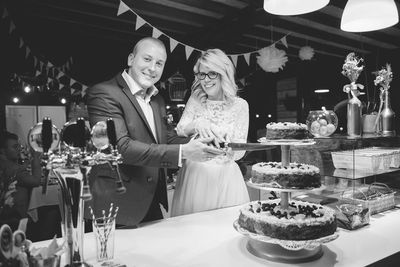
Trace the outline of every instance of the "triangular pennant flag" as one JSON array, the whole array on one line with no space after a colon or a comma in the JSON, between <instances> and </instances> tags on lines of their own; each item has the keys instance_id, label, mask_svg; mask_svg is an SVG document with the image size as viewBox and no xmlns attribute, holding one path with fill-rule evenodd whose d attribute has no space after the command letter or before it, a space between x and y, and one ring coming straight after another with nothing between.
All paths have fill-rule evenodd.
<instances>
[{"instance_id":1,"label":"triangular pennant flag","mask_svg":"<svg viewBox=\"0 0 400 267\"><path fill-rule=\"evenodd\" d=\"M248 66L249 64L250 66L250 53L247 53L243 55L244 58Z\"/></svg>"},{"instance_id":2,"label":"triangular pennant flag","mask_svg":"<svg viewBox=\"0 0 400 267\"><path fill-rule=\"evenodd\" d=\"M47 81L48 84L51 83L51 78L49 77L48 76Z\"/></svg>"},{"instance_id":3,"label":"triangular pennant flag","mask_svg":"<svg viewBox=\"0 0 400 267\"><path fill-rule=\"evenodd\" d=\"M178 43L175 39L171 38L169 38L170 40L170 52L172 53L174 49L175 49L178 44Z\"/></svg>"},{"instance_id":4,"label":"triangular pennant flag","mask_svg":"<svg viewBox=\"0 0 400 267\"><path fill-rule=\"evenodd\" d=\"M185 47L186 59L188 60L190 56L194 49L195 48L185 45Z\"/></svg>"},{"instance_id":5,"label":"triangular pennant flag","mask_svg":"<svg viewBox=\"0 0 400 267\"><path fill-rule=\"evenodd\" d=\"M137 15L136 23L135 28L135 30L137 30L141 27L147 22L145 21L141 18L141 17Z\"/></svg>"},{"instance_id":6,"label":"triangular pennant flag","mask_svg":"<svg viewBox=\"0 0 400 267\"><path fill-rule=\"evenodd\" d=\"M19 48L21 48L22 47L24 43L22 37L20 37L19 40Z\"/></svg>"},{"instance_id":7,"label":"triangular pennant flag","mask_svg":"<svg viewBox=\"0 0 400 267\"><path fill-rule=\"evenodd\" d=\"M2 15L2 17L3 19L7 17L8 16L8 12L6 8L5 7Z\"/></svg>"},{"instance_id":8,"label":"triangular pennant flag","mask_svg":"<svg viewBox=\"0 0 400 267\"><path fill-rule=\"evenodd\" d=\"M75 93L73 92L77 91L73 88L70 88L71 95Z\"/></svg>"},{"instance_id":9,"label":"triangular pennant flag","mask_svg":"<svg viewBox=\"0 0 400 267\"><path fill-rule=\"evenodd\" d=\"M28 47L26 47L26 51L25 58L27 58L29 56L30 52L30 48Z\"/></svg>"},{"instance_id":10,"label":"triangular pennant flag","mask_svg":"<svg viewBox=\"0 0 400 267\"><path fill-rule=\"evenodd\" d=\"M62 76L63 76L64 73L61 71L60 71L57 76L56 79L58 79Z\"/></svg>"},{"instance_id":11,"label":"triangular pennant flag","mask_svg":"<svg viewBox=\"0 0 400 267\"><path fill-rule=\"evenodd\" d=\"M83 85L81 93L82 98L86 93L86 91L88 87L84 85Z\"/></svg>"},{"instance_id":12,"label":"triangular pennant flag","mask_svg":"<svg viewBox=\"0 0 400 267\"><path fill-rule=\"evenodd\" d=\"M118 16L124 13L129 10L131 9L122 1L120 1L120 4L118 9L117 16Z\"/></svg>"},{"instance_id":13,"label":"triangular pennant flag","mask_svg":"<svg viewBox=\"0 0 400 267\"><path fill-rule=\"evenodd\" d=\"M36 72L35 76L37 76L41 74L42 73L38 70L36 70Z\"/></svg>"},{"instance_id":14,"label":"triangular pennant flag","mask_svg":"<svg viewBox=\"0 0 400 267\"><path fill-rule=\"evenodd\" d=\"M284 36L284 37L280 39L280 40L286 48L288 48L287 39L286 41L286 36Z\"/></svg>"},{"instance_id":15,"label":"triangular pennant flag","mask_svg":"<svg viewBox=\"0 0 400 267\"><path fill-rule=\"evenodd\" d=\"M11 22L10 20L10 24L9 33L10 35L15 29L15 25L12 20Z\"/></svg>"},{"instance_id":16,"label":"triangular pennant flag","mask_svg":"<svg viewBox=\"0 0 400 267\"><path fill-rule=\"evenodd\" d=\"M158 39L159 36L161 36L162 32L157 29L158 28L153 27L153 30L152 37Z\"/></svg>"},{"instance_id":17,"label":"triangular pennant flag","mask_svg":"<svg viewBox=\"0 0 400 267\"><path fill-rule=\"evenodd\" d=\"M242 84L244 87L246 85L245 80L245 78L243 78L239 80Z\"/></svg>"},{"instance_id":18,"label":"triangular pennant flag","mask_svg":"<svg viewBox=\"0 0 400 267\"><path fill-rule=\"evenodd\" d=\"M48 61L47 66L51 67L55 66L50 62L49 63Z\"/></svg>"},{"instance_id":19,"label":"triangular pennant flag","mask_svg":"<svg viewBox=\"0 0 400 267\"><path fill-rule=\"evenodd\" d=\"M71 78L70 81L69 85L71 86L77 81Z\"/></svg>"},{"instance_id":20,"label":"triangular pennant flag","mask_svg":"<svg viewBox=\"0 0 400 267\"><path fill-rule=\"evenodd\" d=\"M235 67L237 66L238 55L232 55L230 56L232 60Z\"/></svg>"}]
</instances>

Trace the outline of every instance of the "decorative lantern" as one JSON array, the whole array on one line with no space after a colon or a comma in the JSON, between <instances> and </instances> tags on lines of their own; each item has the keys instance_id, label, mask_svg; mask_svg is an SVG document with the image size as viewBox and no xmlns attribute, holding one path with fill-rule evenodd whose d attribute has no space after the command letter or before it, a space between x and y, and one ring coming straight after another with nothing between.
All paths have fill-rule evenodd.
<instances>
[{"instance_id":1,"label":"decorative lantern","mask_svg":"<svg viewBox=\"0 0 400 267\"><path fill-rule=\"evenodd\" d=\"M179 72L177 72L168 79L168 89L170 100L174 102L183 102L187 91L187 87L186 80Z\"/></svg>"}]
</instances>

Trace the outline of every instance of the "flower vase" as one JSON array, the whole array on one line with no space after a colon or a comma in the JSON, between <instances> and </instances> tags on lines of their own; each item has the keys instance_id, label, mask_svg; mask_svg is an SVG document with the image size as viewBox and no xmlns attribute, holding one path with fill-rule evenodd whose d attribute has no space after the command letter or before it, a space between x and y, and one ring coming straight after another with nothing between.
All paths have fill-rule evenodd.
<instances>
[{"instance_id":1,"label":"flower vase","mask_svg":"<svg viewBox=\"0 0 400 267\"><path fill-rule=\"evenodd\" d=\"M383 90L384 107L383 108L381 112L382 130L382 135L385 136L394 136L396 135L395 128L395 114L393 110L391 108L390 101L389 90Z\"/></svg>"},{"instance_id":2,"label":"flower vase","mask_svg":"<svg viewBox=\"0 0 400 267\"><path fill-rule=\"evenodd\" d=\"M352 90L351 95L352 97L348 100L347 109L347 132L348 136L353 137L361 137L362 131L362 104L361 102L353 91Z\"/></svg>"}]
</instances>

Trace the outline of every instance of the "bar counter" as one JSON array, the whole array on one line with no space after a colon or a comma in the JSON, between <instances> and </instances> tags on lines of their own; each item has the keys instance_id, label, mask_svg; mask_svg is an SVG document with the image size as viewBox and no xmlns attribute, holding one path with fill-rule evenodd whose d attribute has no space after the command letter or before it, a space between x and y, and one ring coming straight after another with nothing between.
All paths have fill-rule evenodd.
<instances>
[{"instance_id":1,"label":"bar counter","mask_svg":"<svg viewBox=\"0 0 400 267\"><path fill-rule=\"evenodd\" d=\"M150 223L136 229L124 229L116 230L115 249L115 260L130 267L183 267L196 266L200 267L213 266L225 267L262 266L353 266L364 266L378 261L388 256L400 251L400 212L399 208L372 216L370 224L360 229L351 231L338 228L339 238L323 245L323 256L315 261L296 264L289 264L273 262L255 256L246 250L247 237L240 234L233 228L233 223L238 217L240 206L228 208L181 216ZM86 262L96 266L100 266L95 259L95 245L93 233L86 233L84 244L84 255ZM33 244L37 246L43 246L50 241L43 241Z\"/></svg>"}]
</instances>

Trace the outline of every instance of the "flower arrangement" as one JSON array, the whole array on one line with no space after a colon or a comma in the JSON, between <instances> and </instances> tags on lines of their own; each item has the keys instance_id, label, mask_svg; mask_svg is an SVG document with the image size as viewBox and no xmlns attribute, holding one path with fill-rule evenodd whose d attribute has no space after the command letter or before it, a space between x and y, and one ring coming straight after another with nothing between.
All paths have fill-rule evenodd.
<instances>
[{"instance_id":1,"label":"flower arrangement","mask_svg":"<svg viewBox=\"0 0 400 267\"><path fill-rule=\"evenodd\" d=\"M380 102L378 114L377 118L375 122L375 126L377 126L381 117L382 114L385 113L386 118L382 118L383 124L382 123L384 132L386 131L386 135L389 132L393 132L394 135L393 126L393 121L387 125L388 114L392 114L392 116L394 116L394 112L390 109L390 106L386 106L384 109L384 103L389 100L388 91L390 87L390 84L393 78L393 74L391 70L391 65L387 63L386 64L386 68L384 67L380 70L373 73L377 76L376 77L374 81L375 86L380 86ZM385 99L385 94L386 95L386 101Z\"/></svg>"},{"instance_id":2,"label":"flower arrangement","mask_svg":"<svg viewBox=\"0 0 400 267\"><path fill-rule=\"evenodd\" d=\"M387 63L386 66L386 68L384 67L380 70L373 73L376 75L376 79L374 81L375 86L381 86L380 90L387 90L390 88L390 84L393 78L393 74L391 70L391 65Z\"/></svg>"},{"instance_id":3,"label":"flower arrangement","mask_svg":"<svg viewBox=\"0 0 400 267\"><path fill-rule=\"evenodd\" d=\"M357 96L359 93L357 89L359 88L363 90L364 86L360 84L355 83L357 80L364 67L365 66L360 64L364 61L362 58L358 58L353 51L346 56L345 62L343 65L342 70L342 74L348 78L350 78L349 79L351 83L344 86L343 89L344 92L349 93L351 92L352 94Z\"/></svg>"}]
</instances>

